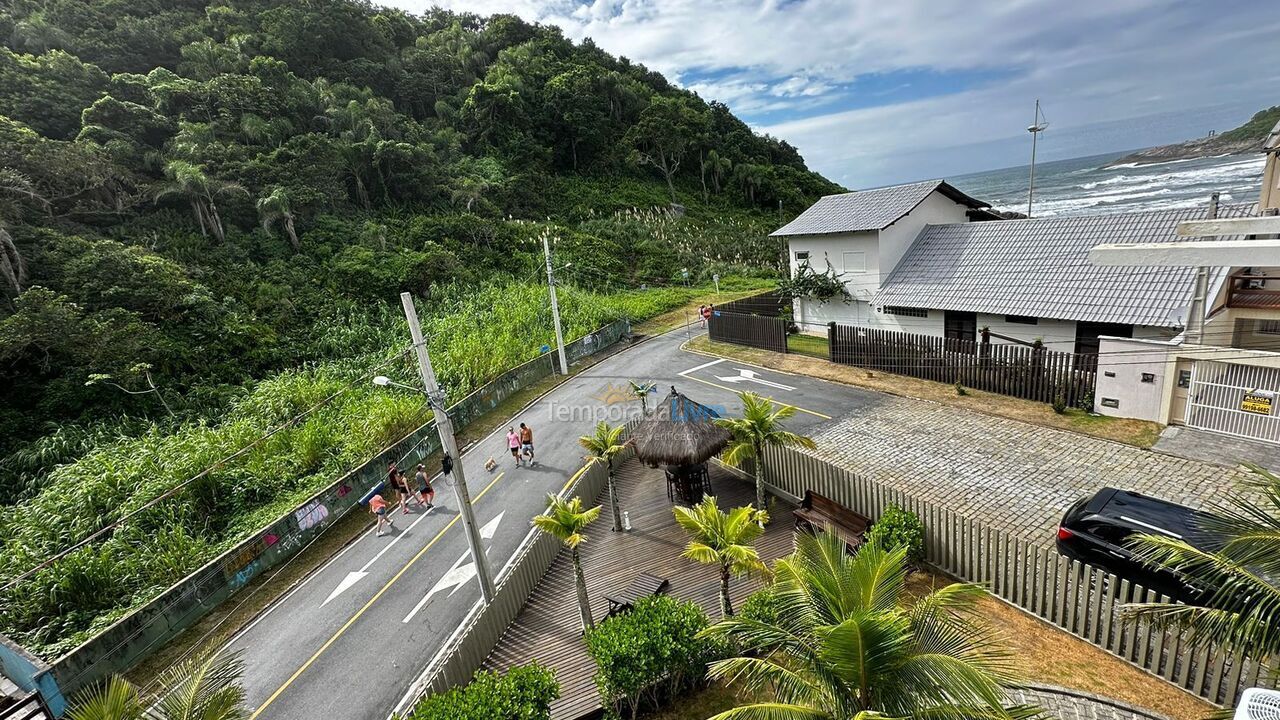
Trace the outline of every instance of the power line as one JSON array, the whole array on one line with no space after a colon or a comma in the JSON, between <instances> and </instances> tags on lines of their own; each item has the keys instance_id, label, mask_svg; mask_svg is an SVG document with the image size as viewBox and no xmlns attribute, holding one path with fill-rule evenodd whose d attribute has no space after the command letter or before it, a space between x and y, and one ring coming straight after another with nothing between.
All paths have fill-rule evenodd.
<instances>
[{"instance_id":1,"label":"power line","mask_svg":"<svg viewBox=\"0 0 1280 720\"><path fill-rule=\"evenodd\" d=\"M227 463L239 457L273 436L296 423L351 389L359 382L363 382L374 373L408 355L411 347L384 361L356 379L350 381L339 389L288 420L271 428L258 438L209 466L120 518L97 530L81 540L14 578L0 588L0 593L8 591L36 573L117 528L138 515L154 507L161 502L172 497L192 483L207 476Z\"/></svg>"}]
</instances>

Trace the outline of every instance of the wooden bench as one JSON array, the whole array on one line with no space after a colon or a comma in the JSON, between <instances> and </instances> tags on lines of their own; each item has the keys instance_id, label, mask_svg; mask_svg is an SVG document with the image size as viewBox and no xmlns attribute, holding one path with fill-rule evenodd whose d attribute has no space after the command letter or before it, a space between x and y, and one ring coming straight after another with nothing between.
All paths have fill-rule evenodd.
<instances>
[{"instance_id":1,"label":"wooden bench","mask_svg":"<svg viewBox=\"0 0 1280 720\"><path fill-rule=\"evenodd\" d=\"M870 519L851 510L822 495L806 489L801 506L793 511L797 530L814 533L820 529L832 533L843 539L851 549L855 549L862 544L864 534L871 524Z\"/></svg>"},{"instance_id":2,"label":"wooden bench","mask_svg":"<svg viewBox=\"0 0 1280 720\"><path fill-rule=\"evenodd\" d=\"M636 602L643 598L659 594L665 592L669 584L669 579L661 578L648 573L640 573L630 584L627 588L618 593L604 595L610 606L606 614L606 618L632 608Z\"/></svg>"}]
</instances>

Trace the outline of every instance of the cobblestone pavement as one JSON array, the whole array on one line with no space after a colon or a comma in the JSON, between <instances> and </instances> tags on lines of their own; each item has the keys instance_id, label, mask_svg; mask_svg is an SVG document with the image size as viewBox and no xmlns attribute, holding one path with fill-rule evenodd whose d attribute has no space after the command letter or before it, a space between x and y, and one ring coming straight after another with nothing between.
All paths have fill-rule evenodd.
<instances>
[{"instance_id":1,"label":"cobblestone pavement","mask_svg":"<svg viewBox=\"0 0 1280 720\"><path fill-rule=\"evenodd\" d=\"M1219 499L1243 475L1239 471L1201 461L1170 456L1127 445L918 400L894 397L874 407L831 422L815 438L821 455L838 464L970 518L1017 533L1031 541L1048 543L1066 506L1106 485L1132 490L1199 508Z\"/></svg>"},{"instance_id":2,"label":"cobblestone pavement","mask_svg":"<svg viewBox=\"0 0 1280 720\"><path fill-rule=\"evenodd\" d=\"M1161 716L1114 700L1049 686L1032 686L1024 688L1019 688L1009 692L1010 699L1016 703L1037 705L1045 710L1047 717L1059 720L1162 720Z\"/></svg>"}]
</instances>

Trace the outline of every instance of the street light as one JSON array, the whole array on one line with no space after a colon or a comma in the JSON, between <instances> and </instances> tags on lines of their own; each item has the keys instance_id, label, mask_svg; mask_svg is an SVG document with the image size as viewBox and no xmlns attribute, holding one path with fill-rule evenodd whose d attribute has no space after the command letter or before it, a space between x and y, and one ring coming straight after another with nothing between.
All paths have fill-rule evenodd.
<instances>
[{"instance_id":1,"label":"street light","mask_svg":"<svg viewBox=\"0 0 1280 720\"><path fill-rule=\"evenodd\" d=\"M373 379L373 383L378 386L382 386L384 387L390 385L391 382L389 378L385 376L375 376Z\"/></svg>"}]
</instances>

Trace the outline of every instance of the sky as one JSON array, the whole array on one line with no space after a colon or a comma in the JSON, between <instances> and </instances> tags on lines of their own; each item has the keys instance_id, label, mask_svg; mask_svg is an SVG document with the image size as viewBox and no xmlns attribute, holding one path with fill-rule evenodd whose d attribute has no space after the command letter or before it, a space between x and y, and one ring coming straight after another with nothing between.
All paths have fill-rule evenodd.
<instances>
[{"instance_id":1,"label":"sky","mask_svg":"<svg viewBox=\"0 0 1280 720\"><path fill-rule=\"evenodd\" d=\"M592 0L380 0L416 13L432 5L481 14L512 13L531 21L558 26L571 40L593 39L602 49L647 65L708 100L721 100L752 127L795 144L811 167L848 188L862 188L1027 164L1034 102L1039 97L1050 128L1040 135L1038 159L1054 160L1140 148L1196 137L1243 123L1255 111L1280 101L1280 14L1267 10L1268 0Z\"/></svg>"}]
</instances>

